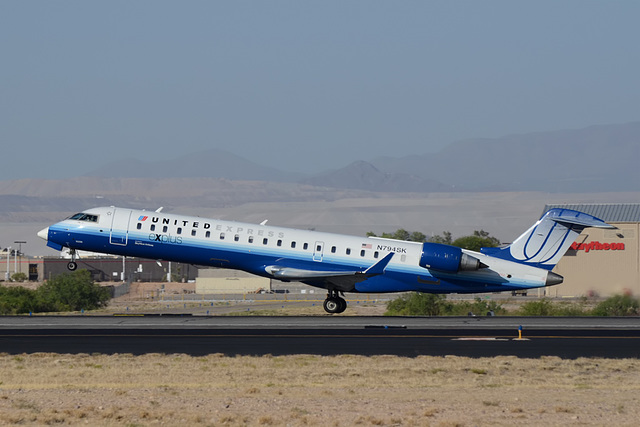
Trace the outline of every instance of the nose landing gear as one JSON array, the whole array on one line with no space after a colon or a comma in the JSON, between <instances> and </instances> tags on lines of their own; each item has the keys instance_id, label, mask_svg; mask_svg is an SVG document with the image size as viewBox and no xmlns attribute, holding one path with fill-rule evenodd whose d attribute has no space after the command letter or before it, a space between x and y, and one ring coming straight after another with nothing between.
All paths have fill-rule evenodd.
<instances>
[{"instance_id":1,"label":"nose landing gear","mask_svg":"<svg viewBox=\"0 0 640 427\"><path fill-rule=\"evenodd\" d=\"M70 249L69 251L71 255L71 260L67 265L68 270L73 271L75 271L77 268L78 267L76 261L75 263L76 257L76 253L75 249Z\"/></svg>"},{"instance_id":2,"label":"nose landing gear","mask_svg":"<svg viewBox=\"0 0 640 427\"><path fill-rule=\"evenodd\" d=\"M338 291L333 290L329 290L327 296L326 300L324 302L323 307L326 312L332 314L336 314L341 313L345 311L347 307L347 303L344 298L340 297Z\"/></svg>"}]
</instances>

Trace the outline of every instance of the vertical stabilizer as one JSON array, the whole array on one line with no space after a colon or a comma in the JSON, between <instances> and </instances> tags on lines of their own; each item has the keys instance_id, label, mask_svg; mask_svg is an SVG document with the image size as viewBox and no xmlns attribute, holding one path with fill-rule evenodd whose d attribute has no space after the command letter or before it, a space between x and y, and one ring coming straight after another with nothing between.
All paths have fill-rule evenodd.
<instances>
[{"instance_id":1,"label":"vertical stabilizer","mask_svg":"<svg viewBox=\"0 0 640 427\"><path fill-rule=\"evenodd\" d=\"M593 216L580 212L567 209L555 208L548 211L530 228L510 245L503 248L484 248L480 250L487 255L550 270L556 265L582 231L586 228L590 227L611 229L615 227Z\"/></svg>"}]
</instances>

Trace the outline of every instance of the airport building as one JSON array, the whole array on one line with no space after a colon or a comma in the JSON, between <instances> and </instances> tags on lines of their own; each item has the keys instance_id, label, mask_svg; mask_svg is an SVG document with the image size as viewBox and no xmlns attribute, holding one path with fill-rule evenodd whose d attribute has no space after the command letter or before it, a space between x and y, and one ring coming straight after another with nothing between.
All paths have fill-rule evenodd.
<instances>
[{"instance_id":1,"label":"airport building","mask_svg":"<svg viewBox=\"0 0 640 427\"><path fill-rule=\"evenodd\" d=\"M587 213L617 227L617 229L602 229L588 228L583 231L553 271L563 276L565 280L562 284L546 288L546 295L552 297L568 297L591 296L609 297L613 295L625 293L640 297L640 204L564 204L562 205L546 205L544 212L552 208L562 208L571 209Z\"/></svg>"},{"instance_id":2,"label":"airport building","mask_svg":"<svg viewBox=\"0 0 640 427\"><path fill-rule=\"evenodd\" d=\"M198 275L198 267L190 264L164 262L159 263L153 260L128 257L106 256L84 256L76 260L79 269L85 269L90 272L94 281L101 282L117 282L121 281L134 282L158 282L167 281L168 274L171 273L171 281L178 282L194 281ZM14 252L7 254L6 251L0 254L5 262L0 262L0 277L6 281L7 272L10 278L16 273L24 273L28 281L43 281L69 271L66 266L71 259L59 257L33 257L23 256Z\"/></svg>"}]
</instances>

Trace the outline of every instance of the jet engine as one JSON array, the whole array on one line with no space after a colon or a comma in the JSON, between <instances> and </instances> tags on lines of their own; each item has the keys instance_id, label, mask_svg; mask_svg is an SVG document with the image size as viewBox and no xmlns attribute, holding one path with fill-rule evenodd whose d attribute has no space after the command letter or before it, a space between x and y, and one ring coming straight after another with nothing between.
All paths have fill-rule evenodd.
<instances>
[{"instance_id":1,"label":"jet engine","mask_svg":"<svg viewBox=\"0 0 640 427\"><path fill-rule=\"evenodd\" d=\"M488 267L474 257L464 253L460 248L442 244L428 242L423 244L422 253L420 260L419 265L425 268L438 270L453 273L461 271L472 271Z\"/></svg>"}]
</instances>

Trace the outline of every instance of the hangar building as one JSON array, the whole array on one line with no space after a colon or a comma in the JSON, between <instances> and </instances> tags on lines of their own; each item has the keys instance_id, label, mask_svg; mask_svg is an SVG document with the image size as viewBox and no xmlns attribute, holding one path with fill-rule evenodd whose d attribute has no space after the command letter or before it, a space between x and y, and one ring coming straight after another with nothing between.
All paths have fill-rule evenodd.
<instances>
[{"instance_id":1,"label":"hangar building","mask_svg":"<svg viewBox=\"0 0 640 427\"><path fill-rule=\"evenodd\" d=\"M607 297L617 294L628 293L635 296L640 296L640 204L564 204L560 205L546 205L544 212L552 208L562 208L571 209L587 213L617 227L617 229L600 229L588 228L583 231L553 271L563 276L565 280L562 284L546 288L546 295L552 297L602 296Z\"/></svg>"}]
</instances>

